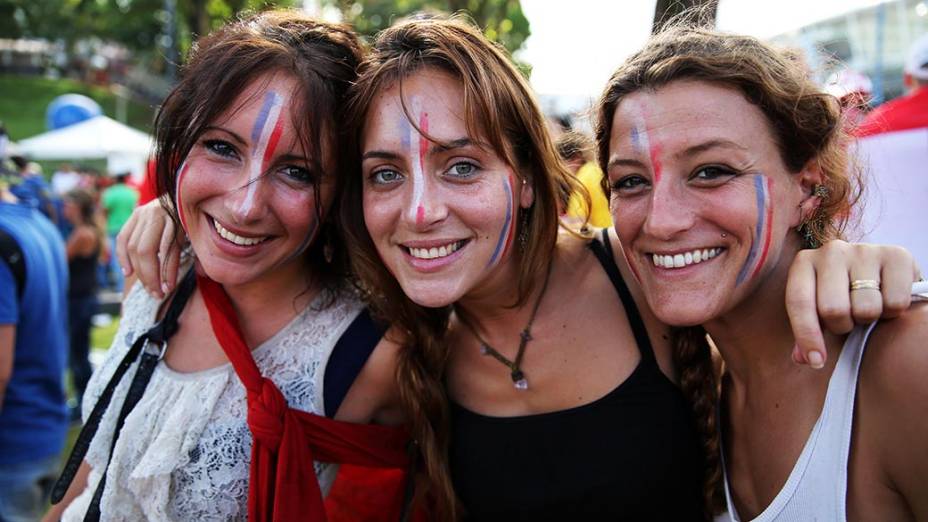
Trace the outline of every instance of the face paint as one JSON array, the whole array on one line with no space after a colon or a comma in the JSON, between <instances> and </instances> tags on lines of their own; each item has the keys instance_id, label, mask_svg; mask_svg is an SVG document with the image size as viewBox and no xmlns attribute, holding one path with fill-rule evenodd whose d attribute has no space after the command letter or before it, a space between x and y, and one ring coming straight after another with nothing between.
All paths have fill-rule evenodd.
<instances>
[{"instance_id":1,"label":"face paint","mask_svg":"<svg viewBox=\"0 0 928 522\"><path fill-rule=\"evenodd\" d=\"M247 184L247 190L246 195L238 211L247 214L252 209L257 182L262 173L266 171L269 162L278 144L282 131L282 120L280 116L284 103L284 98L273 91L268 91L251 133L251 139L253 146L253 151L251 164L251 170Z\"/></svg>"},{"instance_id":2,"label":"face paint","mask_svg":"<svg viewBox=\"0 0 928 522\"><path fill-rule=\"evenodd\" d=\"M637 106L633 108L634 118L634 123L630 135L633 150L642 155L647 153L652 167L655 182L659 182L662 172L662 167L660 159L661 148L659 144L656 140L652 141L647 130L646 120L643 109Z\"/></svg>"},{"instance_id":3,"label":"face paint","mask_svg":"<svg viewBox=\"0 0 928 522\"><path fill-rule=\"evenodd\" d=\"M183 208L180 188L182 180L188 169L186 161L179 167L176 177L175 191L176 207L181 225L186 234L187 231L187 226Z\"/></svg>"},{"instance_id":4,"label":"face paint","mask_svg":"<svg viewBox=\"0 0 928 522\"><path fill-rule=\"evenodd\" d=\"M502 179L503 186L507 199L507 206L505 220L492 255L487 265L488 268L496 263L508 250L511 244L514 229L513 225L513 209L514 207L512 185L512 176L511 174Z\"/></svg>"},{"instance_id":5,"label":"face paint","mask_svg":"<svg viewBox=\"0 0 928 522\"><path fill-rule=\"evenodd\" d=\"M306 251L315 237L318 227L318 223L315 217L313 216L311 226L306 236L303 241L292 254L285 259L284 263L285 263L297 257Z\"/></svg>"},{"instance_id":6,"label":"face paint","mask_svg":"<svg viewBox=\"0 0 928 522\"><path fill-rule=\"evenodd\" d=\"M422 202L425 181L424 177L425 167L425 160L429 145L429 141L426 137L428 130L428 113L423 112L419 117L418 125L419 129L418 133L407 121L408 132L408 136L404 141L404 145L412 148L413 158L412 157L413 193L413 197L411 204L410 213L414 212L416 224L421 226L424 220L424 208ZM418 136L417 146L411 147L415 137Z\"/></svg>"},{"instance_id":7,"label":"face paint","mask_svg":"<svg viewBox=\"0 0 928 522\"><path fill-rule=\"evenodd\" d=\"M759 174L754 176L754 185L756 197L757 217L754 236L749 254L736 279L736 286L745 281L752 266L755 268L749 274L752 279L758 274L764 263L767 256L771 239L773 206L770 197L770 193L772 182L769 178Z\"/></svg>"}]
</instances>

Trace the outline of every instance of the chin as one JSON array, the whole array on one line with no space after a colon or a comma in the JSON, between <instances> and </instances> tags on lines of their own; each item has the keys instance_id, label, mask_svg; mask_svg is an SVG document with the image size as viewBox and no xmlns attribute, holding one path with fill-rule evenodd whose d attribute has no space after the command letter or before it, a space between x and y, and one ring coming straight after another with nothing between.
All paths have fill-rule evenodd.
<instances>
[{"instance_id":1,"label":"chin","mask_svg":"<svg viewBox=\"0 0 928 522\"><path fill-rule=\"evenodd\" d=\"M418 305L427 308L442 308L451 305L457 301L460 297L457 293L445 290L439 283L420 282L404 284L401 281L401 287L408 298Z\"/></svg>"},{"instance_id":2,"label":"chin","mask_svg":"<svg viewBox=\"0 0 928 522\"><path fill-rule=\"evenodd\" d=\"M691 303L682 303L679 298L672 298L659 302L649 302L653 312L659 321L667 325L675 327L685 327L702 325L708 322L714 318L713 308L700 303L698 300Z\"/></svg>"}]
</instances>

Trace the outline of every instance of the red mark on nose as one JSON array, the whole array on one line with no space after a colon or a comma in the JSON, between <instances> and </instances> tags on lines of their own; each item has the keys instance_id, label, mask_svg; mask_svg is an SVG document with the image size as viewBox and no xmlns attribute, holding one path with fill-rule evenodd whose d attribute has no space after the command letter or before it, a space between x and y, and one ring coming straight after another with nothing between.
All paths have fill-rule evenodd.
<instances>
[{"instance_id":1,"label":"red mark on nose","mask_svg":"<svg viewBox=\"0 0 928 522\"><path fill-rule=\"evenodd\" d=\"M417 225L421 225L423 223L424 219L424 207L420 204L417 209L416 220Z\"/></svg>"},{"instance_id":2,"label":"red mark on nose","mask_svg":"<svg viewBox=\"0 0 928 522\"><path fill-rule=\"evenodd\" d=\"M661 152L659 144L652 142L649 153L653 171L654 178L655 182L659 181L661 176L661 172L662 168L660 158L660 152Z\"/></svg>"}]
</instances>

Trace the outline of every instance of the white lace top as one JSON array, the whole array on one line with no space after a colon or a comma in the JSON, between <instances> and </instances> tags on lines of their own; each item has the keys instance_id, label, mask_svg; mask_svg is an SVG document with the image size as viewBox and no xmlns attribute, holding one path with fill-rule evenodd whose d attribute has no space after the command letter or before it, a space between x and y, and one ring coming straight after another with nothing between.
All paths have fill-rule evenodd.
<instances>
[{"instance_id":1,"label":"white lace top","mask_svg":"<svg viewBox=\"0 0 928 522\"><path fill-rule=\"evenodd\" d=\"M246 392L230 364L194 373L175 373L161 361L156 368L141 401L127 417L113 454L101 503L102 520L172 520L211 521L246 520L248 477L252 439L246 423ZM321 296L270 339L252 351L261 373L274 381L292 407L321 414L324 410L322 389L325 366L337 340L364 306L350 292L342 292L332 306L319 310ZM103 365L94 373L84 397L83 410L86 418L133 341L153 324L160 302L152 298L137 283L126 299L119 329ZM65 510L62 521L82 520L106 464L116 419L134 372L132 368L121 381L85 458L91 466L87 489ZM314 466L324 493L334 480L335 467L317 462Z\"/></svg>"}]
</instances>

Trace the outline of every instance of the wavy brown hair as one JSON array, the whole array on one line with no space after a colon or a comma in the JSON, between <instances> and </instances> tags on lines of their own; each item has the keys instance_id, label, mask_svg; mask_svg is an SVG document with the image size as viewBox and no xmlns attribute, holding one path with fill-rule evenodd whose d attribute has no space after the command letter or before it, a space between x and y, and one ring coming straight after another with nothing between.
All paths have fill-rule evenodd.
<instances>
[{"instance_id":1,"label":"wavy brown hair","mask_svg":"<svg viewBox=\"0 0 928 522\"><path fill-rule=\"evenodd\" d=\"M542 278L552 258L558 231L558 186L577 186L561 163L545 125L545 119L526 80L513 65L505 51L488 40L477 28L461 19L432 16L404 21L378 34L367 60L363 63L349 103L349 127L353 129L354 153L360 158L360 144L366 116L378 94L397 84L402 97L403 80L421 69L431 68L446 72L459 80L463 90L464 115L468 133L484 142L534 189L534 204L528 209L519 208L519 232L525 227L528 240L521 255L516 306L522 305ZM454 520L461 514L448 473L449 416L448 401L443 382L449 349L445 338L451 307L432 309L419 306L406 297L396 279L386 270L363 223L361 166L356 164L346 184L340 211L353 268L367 292L375 312L395 326L402 338L397 377L403 402L424 461L429 497L436 507L436 520Z\"/></svg>"},{"instance_id":2,"label":"wavy brown hair","mask_svg":"<svg viewBox=\"0 0 928 522\"><path fill-rule=\"evenodd\" d=\"M840 107L835 98L821 91L795 52L777 48L751 37L727 34L678 22L651 38L644 48L632 56L612 75L598 104L595 130L600 166L606 171L615 112L625 96L646 89L655 90L677 80L698 80L735 89L765 114L785 167L796 174L811 162L816 162L821 171L827 194L806 224L813 238L819 242L840 236L847 222L850 207L859 197L859 175L850 163L846 149L849 139L843 127ZM680 371L681 388L691 404L697 427L703 438L707 462L705 501L709 512L717 513L724 507L719 435L716 428L718 384L705 331L700 327L676 329L673 337L674 357Z\"/></svg>"},{"instance_id":3,"label":"wavy brown hair","mask_svg":"<svg viewBox=\"0 0 928 522\"><path fill-rule=\"evenodd\" d=\"M356 69L363 56L362 45L349 26L318 21L296 11L277 10L256 14L231 23L198 40L190 51L187 64L182 68L179 82L165 100L157 115L155 124L156 154L156 186L162 205L179 228L176 206L176 180L179 167L207 126L226 111L238 109L229 105L254 81L265 74L283 73L293 77L297 85L296 91L291 93L291 113L299 141L309 160L314 179L313 190L318 198L321 180L329 175L335 178L336 203L344 176L336 175L348 160L336 123L342 119L348 89L356 76ZM316 205L317 219L323 226L316 241L310 246L307 257L312 277L332 290L347 272L347 264L340 238L321 205ZM331 263L324 261L323 248L328 241L334 258Z\"/></svg>"}]
</instances>

